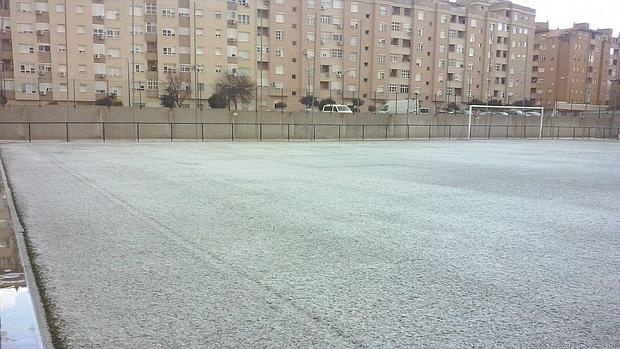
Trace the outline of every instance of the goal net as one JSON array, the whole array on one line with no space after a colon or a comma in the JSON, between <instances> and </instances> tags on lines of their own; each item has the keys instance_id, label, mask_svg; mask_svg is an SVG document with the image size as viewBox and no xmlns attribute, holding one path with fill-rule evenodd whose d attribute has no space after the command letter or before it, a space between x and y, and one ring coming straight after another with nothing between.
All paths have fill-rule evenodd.
<instances>
[{"instance_id":1,"label":"goal net","mask_svg":"<svg viewBox=\"0 0 620 349\"><path fill-rule=\"evenodd\" d=\"M538 107L497 106L482 105L470 105L468 112L468 140L479 138L537 138L542 139L543 131L544 107Z\"/></svg>"}]
</instances>

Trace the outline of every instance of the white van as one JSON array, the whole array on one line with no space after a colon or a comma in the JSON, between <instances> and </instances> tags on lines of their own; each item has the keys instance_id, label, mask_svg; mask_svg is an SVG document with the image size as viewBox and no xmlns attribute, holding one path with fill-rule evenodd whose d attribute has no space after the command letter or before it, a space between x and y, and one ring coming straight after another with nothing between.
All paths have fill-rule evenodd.
<instances>
[{"instance_id":1,"label":"white van","mask_svg":"<svg viewBox=\"0 0 620 349\"><path fill-rule=\"evenodd\" d=\"M346 105L328 104L323 106L322 112L336 113L345 114L351 114L353 113L350 108Z\"/></svg>"},{"instance_id":2,"label":"white van","mask_svg":"<svg viewBox=\"0 0 620 349\"><path fill-rule=\"evenodd\" d=\"M388 101L382 109L378 111L379 113L390 114L405 114L409 113L412 114L416 114L417 108L420 108L415 99L402 99L404 100L392 101Z\"/></svg>"}]
</instances>

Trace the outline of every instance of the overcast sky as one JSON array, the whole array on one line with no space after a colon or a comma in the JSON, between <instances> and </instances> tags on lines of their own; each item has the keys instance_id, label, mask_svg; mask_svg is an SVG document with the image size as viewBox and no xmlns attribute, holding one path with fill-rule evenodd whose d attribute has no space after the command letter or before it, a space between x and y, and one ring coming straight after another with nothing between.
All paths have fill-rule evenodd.
<instances>
[{"instance_id":1,"label":"overcast sky","mask_svg":"<svg viewBox=\"0 0 620 349\"><path fill-rule=\"evenodd\" d=\"M515 3L537 9L537 13L536 20L543 22L548 21L552 29L559 27L560 28L572 27L573 23L585 22L589 22L594 29L612 28L616 37L620 29L620 0L512 0Z\"/></svg>"}]
</instances>

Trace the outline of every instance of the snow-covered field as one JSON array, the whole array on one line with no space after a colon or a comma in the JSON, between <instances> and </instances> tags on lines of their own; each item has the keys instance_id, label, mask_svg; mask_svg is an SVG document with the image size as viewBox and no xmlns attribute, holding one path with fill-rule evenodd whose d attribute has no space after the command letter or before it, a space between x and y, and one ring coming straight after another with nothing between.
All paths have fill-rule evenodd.
<instances>
[{"instance_id":1,"label":"snow-covered field","mask_svg":"<svg viewBox=\"0 0 620 349\"><path fill-rule=\"evenodd\" d=\"M620 142L509 141L453 142L283 143L27 144L4 145L0 148L25 228L35 248L68 345L75 347L171 348L414 347L620 348Z\"/></svg>"}]
</instances>

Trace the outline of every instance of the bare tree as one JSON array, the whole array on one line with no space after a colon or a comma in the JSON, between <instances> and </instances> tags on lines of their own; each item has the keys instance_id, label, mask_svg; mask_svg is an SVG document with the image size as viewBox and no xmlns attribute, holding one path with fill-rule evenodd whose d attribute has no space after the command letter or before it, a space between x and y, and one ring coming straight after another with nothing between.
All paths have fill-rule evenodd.
<instances>
[{"instance_id":1,"label":"bare tree","mask_svg":"<svg viewBox=\"0 0 620 349\"><path fill-rule=\"evenodd\" d=\"M255 89L255 84L249 77L244 75L227 74L222 76L215 82L215 92L225 98L227 102L230 111L232 105L236 111L239 103L248 103L253 100Z\"/></svg>"},{"instance_id":2,"label":"bare tree","mask_svg":"<svg viewBox=\"0 0 620 349\"><path fill-rule=\"evenodd\" d=\"M165 94L161 95L160 99L162 106L170 108L181 107L187 98L191 97L191 85L189 81L184 81L182 75L178 74L168 73L167 78L167 86L165 89Z\"/></svg>"}]
</instances>

